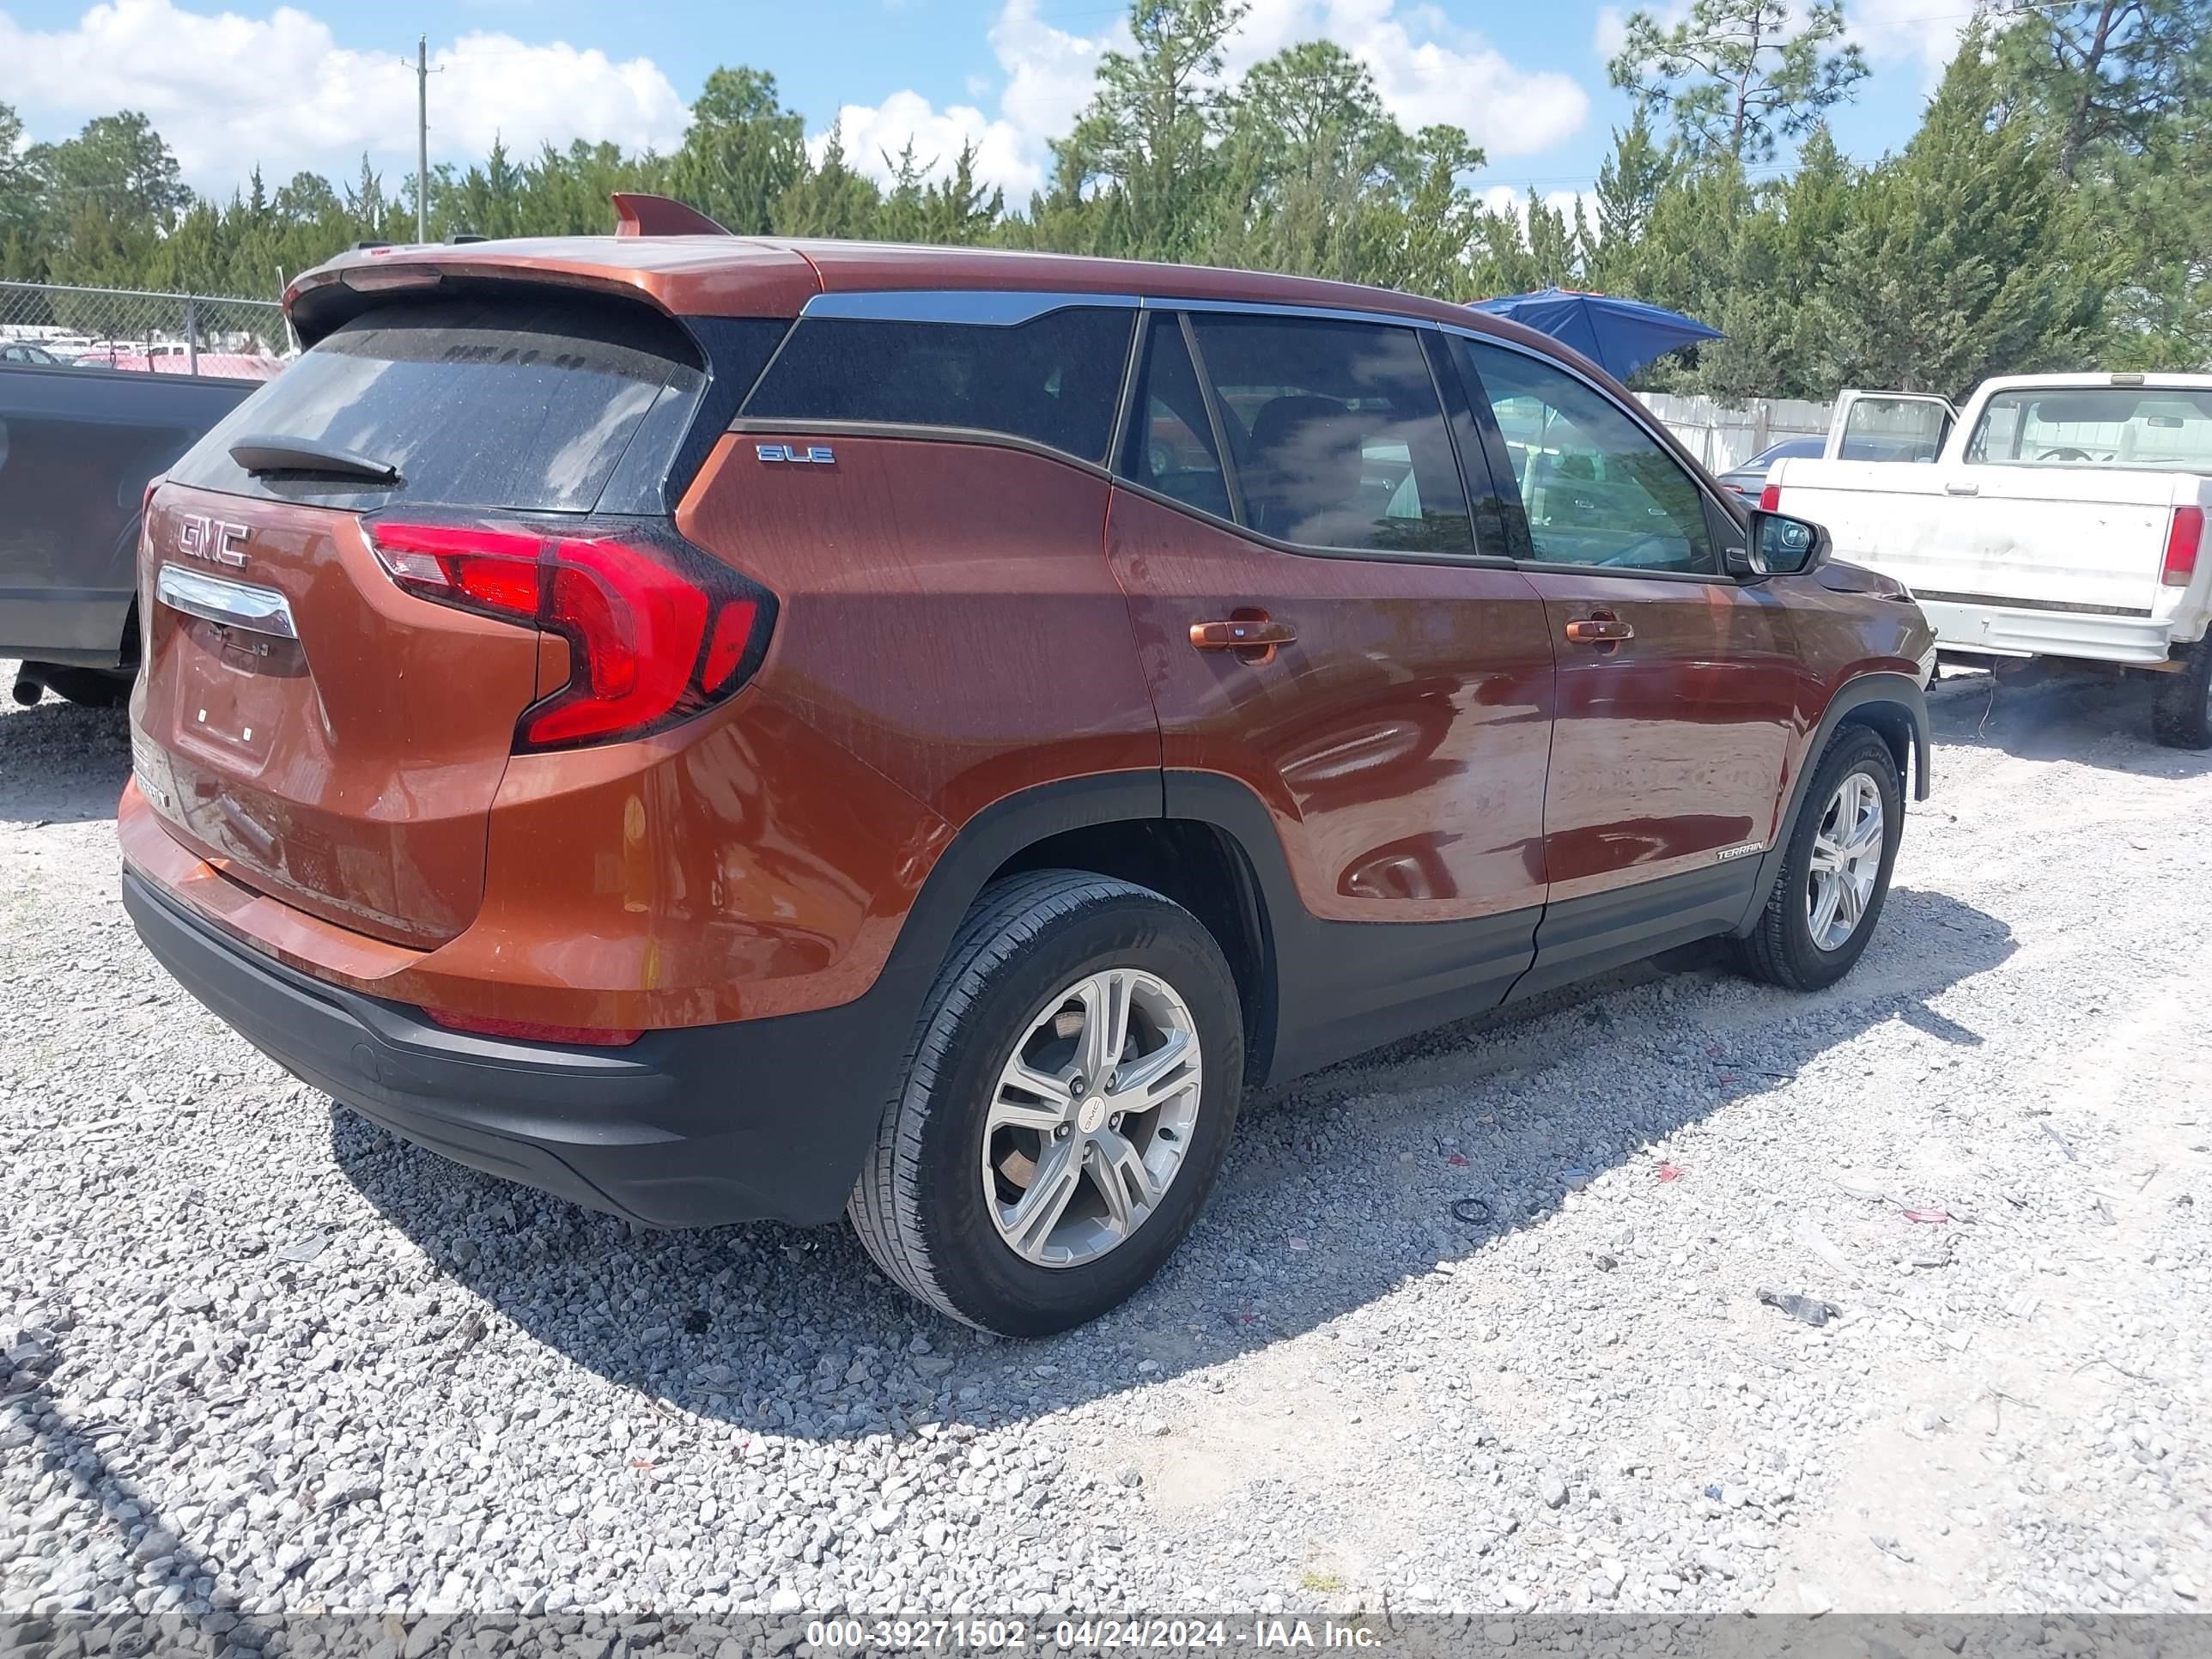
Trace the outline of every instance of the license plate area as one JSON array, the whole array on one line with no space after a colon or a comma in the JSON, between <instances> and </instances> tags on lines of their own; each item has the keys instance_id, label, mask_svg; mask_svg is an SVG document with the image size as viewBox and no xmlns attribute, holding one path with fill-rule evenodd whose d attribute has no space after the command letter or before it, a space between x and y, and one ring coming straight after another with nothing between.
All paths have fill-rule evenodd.
<instances>
[{"instance_id":1,"label":"license plate area","mask_svg":"<svg viewBox=\"0 0 2212 1659\"><path fill-rule=\"evenodd\" d=\"M258 773L266 763L285 720L300 719L304 705L313 698L300 642L189 616L180 616L173 708L176 739L179 745L235 769Z\"/></svg>"}]
</instances>

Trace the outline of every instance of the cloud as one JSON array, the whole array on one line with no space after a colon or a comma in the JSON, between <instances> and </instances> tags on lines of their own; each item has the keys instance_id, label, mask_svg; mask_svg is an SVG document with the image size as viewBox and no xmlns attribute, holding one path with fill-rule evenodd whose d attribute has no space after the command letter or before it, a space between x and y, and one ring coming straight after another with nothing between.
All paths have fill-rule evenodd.
<instances>
[{"instance_id":1,"label":"cloud","mask_svg":"<svg viewBox=\"0 0 2212 1659\"><path fill-rule=\"evenodd\" d=\"M1571 137L1588 118L1590 100L1580 85L1564 73L1521 70L1478 35L1457 27L1431 4L1398 5L1395 0L1254 0L1243 24L1224 49L1224 71L1232 78L1288 46L1315 38L1332 39L1366 65L1386 107L1409 130L1442 122L1461 127L1494 159L1541 152ZM1049 140L1063 135L1091 96L1099 58L1131 44L1121 20L1094 35L1076 35L1042 21L1036 0L1006 0L988 36L1005 82L996 118L966 106L939 110L915 91L898 91L877 106L848 106L839 114L854 162L884 174L874 155L860 156L857 131L884 134L894 155L907 136L915 137L917 156L938 156L940 170L957 154L960 135L975 137L982 149L978 171L1018 202L1042 182L1048 167Z\"/></svg>"},{"instance_id":2,"label":"cloud","mask_svg":"<svg viewBox=\"0 0 2212 1659\"><path fill-rule=\"evenodd\" d=\"M0 100L14 104L40 137L63 137L88 118L124 107L145 112L174 150L190 183L225 193L258 164L284 176L302 167L348 174L365 151L391 172L412 171L416 92L413 69L395 52L363 52L337 46L327 24L298 9L282 6L263 19L191 11L167 0L112 0L86 10L73 28L25 30L0 12ZM670 80L647 58L619 61L562 43L528 44L506 33L475 31L433 55L430 91L432 160L479 157L497 137L519 153L578 137L666 150L679 141L689 116Z\"/></svg>"},{"instance_id":3,"label":"cloud","mask_svg":"<svg viewBox=\"0 0 2212 1659\"><path fill-rule=\"evenodd\" d=\"M839 110L835 125L842 134L848 165L886 184L895 177L899 160L910 143L915 160L927 177L939 178L950 173L964 144L975 145L976 176L988 186L1003 187L1013 199L1022 202L1043 182L1042 170L1029 155L1024 136L1007 121L989 119L977 108L957 105L939 112L918 93L901 90L878 106L846 105ZM830 142L827 130L809 140L809 151L817 161Z\"/></svg>"},{"instance_id":4,"label":"cloud","mask_svg":"<svg viewBox=\"0 0 2212 1659\"><path fill-rule=\"evenodd\" d=\"M1540 200L1548 208L1562 215L1571 229L1577 204L1581 206L1587 224L1594 234L1598 227L1598 202L1595 190L1562 190L1540 192ZM1479 198L1491 213L1510 216L1525 226L1527 216L1527 191L1500 185L1484 188Z\"/></svg>"},{"instance_id":5,"label":"cloud","mask_svg":"<svg viewBox=\"0 0 2212 1659\"><path fill-rule=\"evenodd\" d=\"M411 168L416 94L412 69L397 53L342 48L320 18L286 5L262 18L190 9L174 0L105 0L67 27L31 30L0 11L0 100L15 105L37 137L61 138L89 118L122 107L144 111L174 149L191 184L225 193L258 163L276 179L302 167L348 176L365 151L392 183ZM1540 152L1573 134L1588 118L1589 97L1568 76L1523 70L1423 0L1257 0L1225 55L1231 76L1301 39L1333 38L1367 65L1387 107L1409 129L1442 121L1463 127L1495 159ZM852 165L884 179L907 144L936 177L950 170L964 142L975 145L979 177L1022 203L1048 176L1050 140L1065 133L1091 94L1101 55L1131 44L1121 17L1079 34L1044 21L1036 0L1006 0L988 33L996 66L997 112L988 112L984 83L970 80L967 101L940 107L911 88L837 113ZM667 76L647 58L617 61L601 52L479 29L435 53L430 92L433 160L475 160L498 137L519 155L578 137L665 151L680 142L689 112ZM827 140L827 125L809 141L817 155Z\"/></svg>"},{"instance_id":6,"label":"cloud","mask_svg":"<svg viewBox=\"0 0 2212 1659\"><path fill-rule=\"evenodd\" d=\"M1477 33L1460 27L1430 4L1401 9L1392 0L1255 0L1243 27L1229 46L1226 66L1232 75L1299 40L1331 39L1368 67L1385 107L1408 130L1440 123L1460 126L1494 159L1547 150L1578 131L1589 116L1589 97L1575 80L1563 73L1520 70Z\"/></svg>"},{"instance_id":7,"label":"cloud","mask_svg":"<svg viewBox=\"0 0 2212 1659\"><path fill-rule=\"evenodd\" d=\"M989 33L991 46L1007 81L1000 104L1006 118L1031 142L1037 144L1064 133L1091 97L1098 60L1109 50L1130 50L1133 46L1124 21L1117 16L1108 28L1091 36L1076 35L1042 21L1036 15L1036 0L1007 0Z\"/></svg>"},{"instance_id":8,"label":"cloud","mask_svg":"<svg viewBox=\"0 0 2212 1659\"><path fill-rule=\"evenodd\" d=\"M1607 4L1598 8L1593 28L1593 47L1598 56L1608 62L1620 52L1626 40L1628 15L1618 5Z\"/></svg>"},{"instance_id":9,"label":"cloud","mask_svg":"<svg viewBox=\"0 0 2212 1659\"><path fill-rule=\"evenodd\" d=\"M1022 205L1046 180L1051 139L1064 134L1091 96L1098 58L1107 51L1130 44L1125 24L1119 19L1096 35L1077 35L1048 24L1037 16L1036 0L1006 0L988 37L1005 82L996 118L969 105L939 108L913 89L896 91L878 105L846 104L837 113L850 165L886 182L895 170L884 155L895 160L910 138L928 176L942 177L951 170L964 140L975 143L977 175L987 185L1004 188L1013 203ZM810 150L818 156L828 141L828 129L810 138ZM971 76L967 86L972 98L988 84Z\"/></svg>"},{"instance_id":10,"label":"cloud","mask_svg":"<svg viewBox=\"0 0 2212 1659\"><path fill-rule=\"evenodd\" d=\"M1947 15L1929 16L1924 0L1856 0L1848 13L1850 34L1876 62L1918 63L1926 85L1932 88L1956 53L1960 38L1971 21L1971 9L1961 5Z\"/></svg>"}]
</instances>

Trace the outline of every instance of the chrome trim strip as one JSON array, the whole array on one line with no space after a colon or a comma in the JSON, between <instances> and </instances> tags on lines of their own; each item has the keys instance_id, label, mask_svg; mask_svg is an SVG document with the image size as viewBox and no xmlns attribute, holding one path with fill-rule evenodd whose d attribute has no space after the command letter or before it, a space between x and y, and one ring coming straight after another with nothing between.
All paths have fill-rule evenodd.
<instances>
[{"instance_id":1,"label":"chrome trim strip","mask_svg":"<svg viewBox=\"0 0 2212 1659\"><path fill-rule=\"evenodd\" d=\"M295 640L298 636L286 597L274 590L221 579L165 563L158 570L156 599L171 609L225 626L271 636Z\"/></svg>"},{"instance_id":2,"label":"chrome trim strip","mask_svg":"<svg viewBox=\"0 0 2212 1659\"><path fill-rule=\"evenodd\" d=\"M1019 325L1055 311L1071 308L1136 309L1139 302L1134 295L1053 291L890 289L817 294L802 307L801 318L937 323L994 326Z\"/></svg>"}]
</instances>

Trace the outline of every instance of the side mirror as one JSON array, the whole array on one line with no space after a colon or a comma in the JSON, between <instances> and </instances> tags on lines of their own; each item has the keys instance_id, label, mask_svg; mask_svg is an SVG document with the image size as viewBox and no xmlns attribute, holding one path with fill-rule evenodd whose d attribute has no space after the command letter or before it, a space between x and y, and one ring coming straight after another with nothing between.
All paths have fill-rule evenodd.
<instances>
[{"instance_id":1,"label":"side mirror","mask_svg":"<svg viewBox=\"0 0 2212 1659\"><path fill-rule=\"evenodd\" d=\"M1746 544L1727 548L1724 556L1728 574L1741 581L1759 581L1773 576L1802 574L1815 568L1828 557L1832 548L1827 531L1812 521L1755 508L1752 511Z\"/></svg>"}]
</instances>

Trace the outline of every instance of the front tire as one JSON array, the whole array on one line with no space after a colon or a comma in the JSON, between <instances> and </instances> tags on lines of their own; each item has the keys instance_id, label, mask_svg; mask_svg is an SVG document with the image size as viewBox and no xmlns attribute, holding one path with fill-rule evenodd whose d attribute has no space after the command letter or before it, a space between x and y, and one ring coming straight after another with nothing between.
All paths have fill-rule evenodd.
<instances>
[{"instance_id":1,"label":"front tire","mask_svg":"<svg viewBox=\"0 0 2212 1659\"><path fill-rule=\"evenodd\" d=\"M1048 870L1012 877L987 888L965 918L922 1009L903 1073L847 1208L868 1254L895 1283L951 1317L1006 1336L1041 1336L1089 1322L1126 1299L1158 1272L1194 1220L1229 1146L1243 1072L1243 1016L1233 975L1216 939L1190 913L1147 888L1082 872Z\"/></svg>"},{"instance_id":2,"label":"front tire","mask_svg":"<svg viewBox=\"0 0 2212 1659\"><path fill-rule=\"evenodd\" d=\"M2184 648L2184 671L2157 674L2153 704L2153 732L2157 742L2164 746L2197 751L2212 748L2212 633L2205 639Z\"/></svg>"},{"instance_id":3,"label":"front tire","mask_svg":"<svg viewBox=\"0 0 2212 1659\"><path fill-rule=\"evenodd\" d=\"M1753 931L1740 943L1742 964L1751 975L1792 990L1813 991L1834 984L1852 969L1871 938L1887 896L1903 826L1902 787L1896 763L1882 738L1863 727L1845 727L1838 734L1814 774L1792 832L1780 874Z\"/></svg>"}]
</instances>

